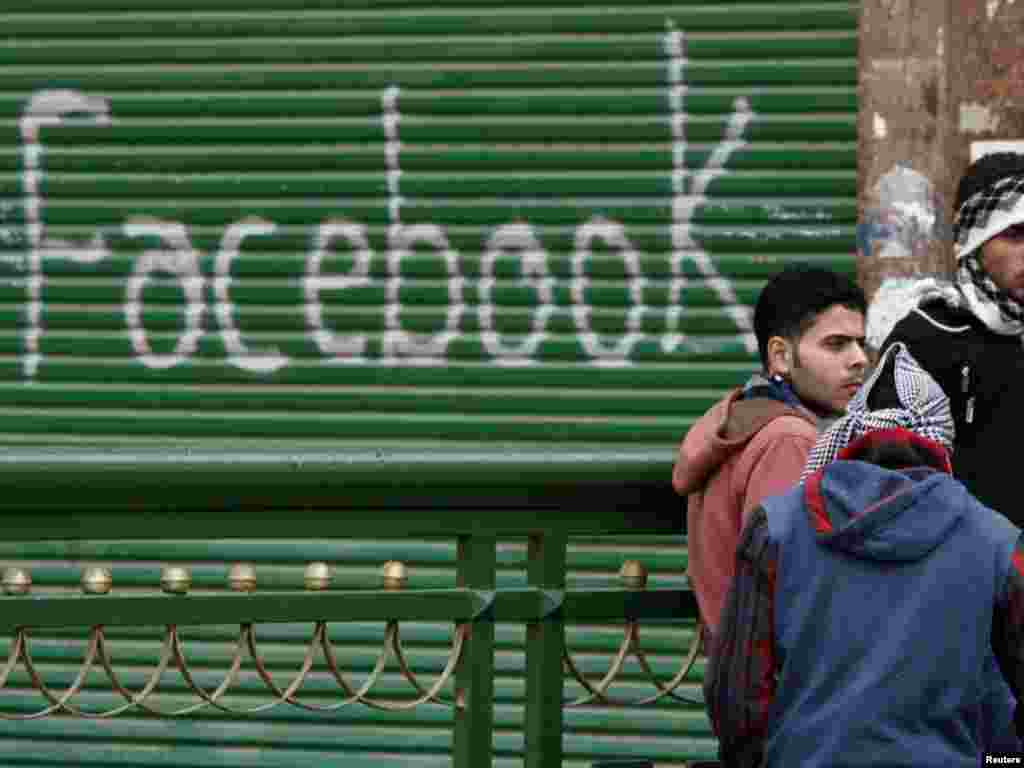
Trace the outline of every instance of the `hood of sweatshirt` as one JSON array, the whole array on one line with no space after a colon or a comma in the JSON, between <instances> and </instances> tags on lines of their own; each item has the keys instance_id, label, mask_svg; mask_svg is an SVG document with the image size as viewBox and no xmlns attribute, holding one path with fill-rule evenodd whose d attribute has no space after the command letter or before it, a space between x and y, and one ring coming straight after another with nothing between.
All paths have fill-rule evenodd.
<instances>
[{"instance_id":1,"label":"hood of sweatshirt","mask_svg":"<svg viewBox=\"0 0 1024 768\"><path fill-rule=\"evenodd\" d=\"M743 448L768 423L781 416L795 416L817 426L817 420L810 412L767 397L743 398L743 390L737 388L716 404L691 427L683 440L673 474L673 485L678 493L685 494L697 491L705 485L712 474L728 459Z\"/></svg>"},{"instance_id":2,"label":"hood of sweatshirt","mask_svg":"<svg viewBox=\"0 0 1024 768\"><path fill-rule=\"evenodd\" d=\"M966 489L946 473L925 467L902 470L892 470L859 460L836 460L807 480L804 491L809 518L820 545L841 551L856 558L877 561L913 561L921 559L946 540L959 523L969 505Z\"/></svg>"}]
</instances>

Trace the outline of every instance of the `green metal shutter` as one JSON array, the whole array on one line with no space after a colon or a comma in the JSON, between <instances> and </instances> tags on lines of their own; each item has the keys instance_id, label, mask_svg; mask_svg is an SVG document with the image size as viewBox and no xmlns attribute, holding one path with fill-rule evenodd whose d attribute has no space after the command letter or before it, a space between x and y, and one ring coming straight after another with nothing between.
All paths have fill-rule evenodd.
<instances>
[{"instance_id":1,"label":"green metal shutter","mask_svg":"<svg viewBox=\"0 0 1024 768\"><path fill-rule=\"evenodd\" d=\"M855 216L856 2L624 2L435 0L35 0L6 7L0 53L0 302L0 440L8 444L222 442L427 444L431 441L651 444L671 453L692 420L756 366L749 311L761 285L785 260L805 259L853 273ZM185 723L126 717L102 726L60 719L0 725L0 763L7 765L445 765L450 716L434 709L396 717L347 707L332 720L276 711L259 721L198 717ZM385 559L409 560L415 585L451 584L452 551L432 542L238 542L211 545L107 543L3 547L0 558L31 565L38 584L71 587L83 562L112 562L132 587L155 583L161 562L190 562L204 586L218 586L231 560L255 560L274 583L301 584L300 548L339 563L342 583L369 585ZM702 708L668 705L640 713L592 709L567 714L566 765L583 767L596 755L649 754L669 765L715 749ZM641 556L664 585L679 583L683 562L679 539L636 543L578 542L572 551L576 580L608 580L626 556ZM522 688L521 628L500 627L498 765L519 765ZM617 644L614 629L574 630L570 645L593 652L586 669L598 676ZM408 636L423 669L440 669L447 629L425 625ZM332 630L364 669L377 647L376 628L334 625ZM231 648L226 629L193 633L215 679ZM157 651L141 632L119 634L115 651L143 672ZM302 627L267 627L284 670L301 658ZM677 629L648 630L666 677L686 640ZM54 636L44 661L48 671L70 683L74 645ZM521 580L522 548L505 548L509 584Z\"/></svg>"}]
</instances>

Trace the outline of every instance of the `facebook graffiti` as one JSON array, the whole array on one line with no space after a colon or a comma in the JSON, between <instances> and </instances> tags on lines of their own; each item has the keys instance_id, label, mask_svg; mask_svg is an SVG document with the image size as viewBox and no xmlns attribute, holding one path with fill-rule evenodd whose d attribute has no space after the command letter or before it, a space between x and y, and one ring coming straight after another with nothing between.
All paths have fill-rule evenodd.
<instances>
[{"instance_id":1,"label":"facebook graffiti","mask_svg":"<svg viewBox=\"0 0 1024 768\"><path fill-rule=\"evenodd\" d=\"M748 310L697 240L690 225L696 210L706 202L710 182L724 174L731 154L745 145L748 126L757 118L745 98L736 98L723 135L700 169L686 169L685 37L670 24L664 38L672 151L670 219L665 222L671 247L655 276L624 223L604 213L592 213L572 227L569 275L553 268L553 246L542 227L522 217L482 229L472 270L442 224L403 220L408 203L402 192L402 89L394 85L379 93L387 198L386 236L374 242L371 224L344 214L304 224L305 253L295 299L307 342L313 344L323 364L443 365L452 359L452 346L468 334L478 341L482 361L500 365L537 364L552 333L573 335L585 362L597 365L630 365L638 360L685 351L698 343L681 332L682 292L694 274L708 287L734 327L730 335L745 352L755 352ZM279 233L283 225L267 215L244 215L222 227L215 249L198 248L189 222L148 214L127 215L116 227L96 228L90 237L75 239L51 235L47 228L45 127L88 123L98 130L118 131L117 99L68 89L39 90L27 99L18 121L26 258L16 266L26 308L21 344L21 372L26 379L37 376L44 356L47 266L62 260L76 265L85 273L106 263L115 253L111 233L139 250L122 289L120 313L133 356L147 369L170 369L193 358L206 334L218 336L228 364L256 375L271 375L293 362L286 349L243 332L235 297L239 280L231 274L244 259L245 246ZM435 260L447 297L434 328L409 326L408 271L402 264L425 254ZM625 314L619 330L595 323L591 287L592 263L596 258L621 260ZM148 286L171 282L184 301L183 320L172 343L155 344L144 313ZM379 335L333 326L324 297L334 306L371 289L382 297L373 307L382 314ZM501 322L501 305L494 293L501 281L522 291L528 319L512 330ZM512 276L501 264L516 263ZM661 299L650 301L655 286Z\"/></svg>"}]
</instances>

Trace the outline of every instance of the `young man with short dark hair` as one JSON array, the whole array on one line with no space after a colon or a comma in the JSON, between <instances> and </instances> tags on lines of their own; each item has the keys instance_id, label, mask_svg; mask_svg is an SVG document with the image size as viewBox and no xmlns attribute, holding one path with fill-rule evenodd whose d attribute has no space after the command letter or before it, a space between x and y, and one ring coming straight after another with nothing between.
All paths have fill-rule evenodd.
<instances>
[{"instance_id":1,"label":"young man with short dark hair","mask_svg":"<svg viewBox=\"0 0 1024 768\"><path fill-rule=\"evenodd\" d=\"M865 297L861 289L847 277L819 267L801 264L786 267L766 284L759 297L753 318L763 371L726 396L694 424L682 442L673 473L673 484L678 494L687 495L688 572L707 632L714 637L725 596L733 575L735 549L745 520L764 497L786 491L797 482L807 455L818 434L819 422L838 417L863 381L867 362L864 350Z\"/></svg>"}]
</instances>

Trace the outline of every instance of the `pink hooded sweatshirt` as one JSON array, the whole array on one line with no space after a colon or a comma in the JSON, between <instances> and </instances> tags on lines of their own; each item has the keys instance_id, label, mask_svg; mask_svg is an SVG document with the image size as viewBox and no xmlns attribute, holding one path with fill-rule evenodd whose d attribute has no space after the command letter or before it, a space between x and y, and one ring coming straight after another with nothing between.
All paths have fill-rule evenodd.
<instances>
[{"instance_id":1,"label":"pink hooded sweatshirt","mask_svg":"<svg viewBox=\"0 0 1024 768\"><path fill-rule=\"evenodd\" d=\"M719 619L735 570L735 553L744 524L762 499L786 491L798 482L808 455L817 438L817 421L811 413L769 398L757 397L740 401L741 389L735 389L697 421L682 441L673 473L673 486L680 495L687 496L688 572L705 625L713 636L717 635Z\"/></svg>"}]
</instances>

